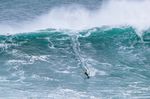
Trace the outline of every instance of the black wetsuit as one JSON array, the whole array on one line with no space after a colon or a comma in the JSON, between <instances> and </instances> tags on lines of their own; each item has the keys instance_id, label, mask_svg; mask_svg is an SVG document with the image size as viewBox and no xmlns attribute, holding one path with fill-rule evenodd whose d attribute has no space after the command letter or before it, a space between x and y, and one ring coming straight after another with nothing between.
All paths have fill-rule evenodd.
<instances>
[{"instance_id":1,"label":"black wetsuit","mask_svg":"<svg viewBox=\"0 0 150 99\"><path fill-rule=\"evenodd\" d=\"M83 73L86 75L88 79L90 78L89 74L87 72Z\"/></svg>"}]
</instances>

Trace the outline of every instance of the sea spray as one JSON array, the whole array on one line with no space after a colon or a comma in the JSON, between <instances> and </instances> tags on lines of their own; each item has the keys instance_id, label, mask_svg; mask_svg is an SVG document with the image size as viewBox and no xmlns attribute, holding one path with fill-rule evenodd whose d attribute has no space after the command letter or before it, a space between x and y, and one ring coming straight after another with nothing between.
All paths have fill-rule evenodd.
<instances>
[{"instance_id":1,"label":"sea spray","mask_svg":"<svg viewBox=\"0 0 150 99\"><path fill-rule=\"evenodd\" d=\"M14 26L7 24L3 25L2 23L0 26L0 32L4 34L11 33L29 32L39 30L48 28L63 29L79 30L83 29L87 29L95 27L108 26L114 26L112 27L119 26L132 26L139 30L145 30L148 28L149 28L150 23L149 12L150 8L149 6L150 2L149 0L139 1L116 0L117 1L111 0L110 1L105 3L96 10L89 10L80 6L71 5L66 7L62 6L61 7L57 7L50 9L49 13L41 15L36 18L32 20L21 22L19 22L13 25Z\"/></svg>"}]
</instances>

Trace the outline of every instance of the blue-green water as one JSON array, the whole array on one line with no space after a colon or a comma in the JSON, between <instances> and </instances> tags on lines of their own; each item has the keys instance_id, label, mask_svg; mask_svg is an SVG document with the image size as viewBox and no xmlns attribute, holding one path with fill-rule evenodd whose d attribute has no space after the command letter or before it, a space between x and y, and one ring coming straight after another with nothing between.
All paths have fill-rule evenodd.
<instances>
[{"instance_id":1,"label":"blue-green water","mask_svg":"<svg viewBox=\"0 0 150 99\"><path fill-rule=\"evenodd\" d=\"M139 37L136 32L132 27L122 27L118 28L95 28L88 30L82 31L75 35L67 35L71 34L70 31L64 30L59 30L49 29L31 33L25 34L19 34L7 36L0 36L0 49L1 53L0 58L1 67L0 74L0 90L1 88L0 96L3 97L51 97L63 99L64 98L96 98L120 98L143 97L149 97L150 69L150 35L148 31L144 32L142 37ZM83 72L86 66L88 72L91 77L87 79Z\"/></svg>"},{"instance_id":2,"label":"blue-green water","mask_svg":"<svg viewBox=\"0 0 150 99\"><path fill-rule=\"evenodd\" d=\"M53 8L54 5L60 4L65 5L77 3L81 5L86 7L91 10L96 9L98 5L95 4L102 4L102 1L96 1L84 3L87 0L71 1L66 0L59 3L55 1L58 4L54 4L53 0L47 1L49 0L41 1L42 0L25 1L23 0L19 2L18 0L8 1L2 0L0 6L3 11L1 12L0 29L5 31L0 31L0 99L43 99L150 99L150 30L147 29L140 31L132 26L102 26L90 28L91 26L87 29L77 30L67 29L63 28L59 29L45 28L41 29L41 27L35 31L30 31L34 27L21 29L29 29L30 32L19 32L12 34L14 30L12 25L12 32L6 25L16 24L16 22L26 21L31 19L37 15L37 10L41 14L47 10ZM9 2L16 3L16 6L21 6L21 9L17 10L13 7L12 9L18 16L5 16L11 13L4 14L8 11L12 13L8 6L11 3ZM84 73L86 70L90 77L88 80ZM19 16L19 11L25 14ZM33 7L29 8L28 6L33 4ZM25 10L29 10L32 12L25 12ZM38 6L43 7L39 10ZM27 14L30 16L23 16ZM61 25L67 25L65 23ZM44 23L40 24L43 25Z\"/></svg>"}]
</instances>

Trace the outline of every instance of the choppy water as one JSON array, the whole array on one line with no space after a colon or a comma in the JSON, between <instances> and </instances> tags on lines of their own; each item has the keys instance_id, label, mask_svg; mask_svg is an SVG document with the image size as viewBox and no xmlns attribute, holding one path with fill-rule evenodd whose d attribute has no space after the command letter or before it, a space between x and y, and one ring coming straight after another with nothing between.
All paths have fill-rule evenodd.
<instances>
[{"instance_id":1,"label":"choppy water","mask_svg":"<svg viewBox=\"0 0 150 99\"><path fill-rule=\"evenodd\" d=\"M109 7L116 10L113 5L108 7L105 13L94 12L99 6L101 7L109 2L96 1L84 3L84 0L74 1L61 1L62 3L55 2L64 5L69 5L69 10L64 12L66 8L56 8L48 14L36 19L38 21L25 22L37 16L34 12L42 11L47 12L44 10L52 9L54 5L58 7L57 3L52 6L55 1L44 1L38 0L32 1L16 1L18 0L10 1L0 1L1 2L0 6L2 10L1 15L0 34L0 98L5 99L18 99L22 98L45 99L114 99L149 99L150 97L150 30L145 28L145 27L149 21L148 19L142 19L147 17L146 9L141 16L140 11L135 14L139 15L139 24L134 18L132 22L131 20L133 16L128 16L126 21L121 21L124 16L120 11L120 21L115 21L115 18L108 22L108 20L100 21L99 18L106 19L100 16L107 14ZM134 1L129 3L125 0L117 2L112 4L129 4L129 9L131 5L136 9L133 10L136 12L138 7L142 7L143 4L146 8L149 3L148 1L138 3ZM17 15L22 18L20 19L16 16L4 17L10 13L5 14L4 11L19 14L17 11L21 11L22 15ZM18 3L17 7L20 5L22 9L11 8L7 7L11 3ZM31 10L27 6L33 3L32 12L27 12L24 10ZM74 7L70 7L70 4L78 4L78 8ZM86 70L90 77L88 80L84 73ZM81 5L88 8L79 10ZM121 25L111 25L116 22ZM39 6L46 7L40 10ZM91 12L96 13L91 17ZM132 5L133 3L140 5L138 6ZM29 18L25 15L30 13ZM47 2L42 4L40 6L40 2ZM89 19L95 17L94 21ZM39 5L34 5L35 1ZM63 13L66 15L59 16ZM140 23L144 23L144 27L143 24L139 25ZM136 23L136 26L131 26ZM127 7L125 11L128 11ZM79 18L80 14L81 12L81 17ZM72 11L76 13L69 12ZM57 20L59 18L63 19ZM127 23L132 23L128 25Z\"/></svg>"}]
</instances>

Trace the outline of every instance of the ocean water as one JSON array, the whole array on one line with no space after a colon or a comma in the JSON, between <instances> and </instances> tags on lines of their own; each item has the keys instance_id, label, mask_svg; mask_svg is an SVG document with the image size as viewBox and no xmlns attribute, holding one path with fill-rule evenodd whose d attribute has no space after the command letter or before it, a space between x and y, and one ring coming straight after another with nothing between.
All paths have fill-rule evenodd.
<instances>
[{"instance_id":1,"label":"ocean water","mask_svg":"<svg viewBox=\"0 0 150 99\"><path fill-rule=\"evenodd\" d=\"M150 20L149 16L150 6L149 8L150 0L145 0L141 1L137 0L90 0L31 0L1 0L0 3L0 99L75 99L150 99ZM86 71L90 78L88 79L85 73Z\"/></svg>"}]
</instances>

